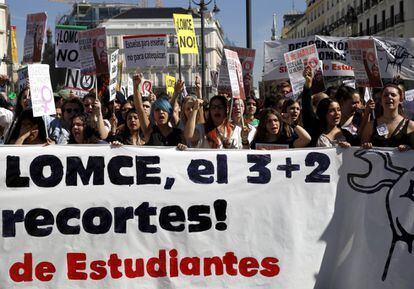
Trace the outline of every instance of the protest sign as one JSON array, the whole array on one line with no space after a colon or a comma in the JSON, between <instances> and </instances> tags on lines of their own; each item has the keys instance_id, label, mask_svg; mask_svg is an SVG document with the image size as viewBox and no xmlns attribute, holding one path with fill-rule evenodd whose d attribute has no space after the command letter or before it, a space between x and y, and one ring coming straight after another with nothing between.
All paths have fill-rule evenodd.
<instances>
[{"instance_id":1,"label":"protest sign","mask_svg":"<svg viewBox=\"0 0 414 289\"><path fill-rule=\"evenodd\" d=\"M152 89L152 83L151 81L146 79L142 79L140 83L139 88L141 92L141 96L144 97L149 97L151 93ZM175 82L175 77L174 79L174 84ZM169 84L167 80L166 82L168 84ZM174 93L174 88L173 91Z\"/></svg>"},{"instance_id":2,"label":"protest sign","mask_svg":"<svg viewBox=\"0 0 414 289\"><path fill-rule=\"evenodd\" d=\"M24 48L23 63L35 63L41 61L42 54L43 42L46 31L46 27L47 15L43 12L44 13L29 14L27 15L26 26L26 32L24 40Z\"/></svg>"},{"instance_id":3,"label":"protest sign","mask_svg":"<svg viewBox=\"0 0 414 289\"><path fill-rule=\"evenodd\" d=\"M288 149L289 147L289 145L280 144L276 144L260 143L256 143L255 145L255 149L258 150L273 150L284 149Z\"/></svg>"},{"instance_id":4,"label":"protest sign","mask_svg":"<svg viewBox=\"0 0 414 289\"><path fill-rule=\"evenodd\" d=\"M29 81L28 76L28 70L27 66L24 66L17 71L18 78L17 83L17 92L20 93L23 89L27 87Z\"/></svg>"},{"instance_id":5,"label":"protest sign","mask_svg":"<svg viewBox=\"0 0 414 289\"><path fill-rule=\"evenodd\" d=\"M116 49L110 56L110 66L109 70L110 74L109 85L109 100L111 101L115 99L116 97L117 89L118 69L119 49Z\"/></svg>"},{"instance_id":6,"label":"protest sign","mask_svg":"<svg viewBox=\"0 0 414 289\"><path fill-rule=\"evenodd\" d=\"M178 44L181 54L198 54L197 41L194 26L193 18L191 14L175 14L174 12L173 16L174 24L176 31L178 40Z\"/></svg>"},{"instance_id":7,"label":"protest sign","mask_svg":"<svg viewBox=\"0 0 414 289\"><path fill-rule=\"evenodd\" d=\"M117 149L106 146L76 146L19 147L2 147L0 166L1 235L0 240L0 283L6 288L103 288L132 288L169 288L326 288L345 289L352 288L383 289L388 288L411 289L414 279L411 268L414 262L408 250L413 223L409 209L412 199L403 196L410 193L414 152L399 153L394 150L324 149L319 150L229 151L178 151L171 149L139 148L135 146Z\"/></svg>"},{"instance_id":8,"label":"protest sign","mask_svg":"<svg viewBox=\"0 0 414 289\"><path fill-rule=\"evenodd\" d=\"M242 68L237 52L224 48L224 52L225 60L220 69L219 82L219 89L228 83L230 84L231 94L233 98L238 98L245 99L245 94L243 80L243 75ZM223 79L229 79L227 81ZM224 81L221 83L222 79Z\"/></svg>"},{"instance_id":9,"label":"protest sign","mask_svg":"<svg viewBox=\"0 0 414 289\"><path fill-rule=\"evenodd\" d=\"M410 119L414 119L414 89L410 90L408 90L405 92L405 96L403 104L404 114Z\"/></svg>"},{"instance_id":10,"label":"protest sign","mask_svg":"<svg viewBox=\"0 0 414 289\"><path fill-rule=\"evenodd\" d=\"M315 44L314 44L289 52L285 53L284 56L292 88L293 98L296 99L300 94L303 90L303 86L305 83L305 78L303 77L303 73L306 67L309 66L311 67L313 71L318 71L319 67L319 62L317 50Z\"/></svg>"},{"instance_id":11,"label":"protest sign","mask_svg":"<svg viewBox=\"0 0 414 289\"><path fill-rule=\"evenodd\" d=\"M67 69L65 80L65 89L68 89L72 91L76 96L81 97L89 93L90 90L93 89L96 81L96 76L94 75L85 75L81 74L81 71L77 69Z\"/></svg>"},{"instance_id":12,"label":"protest sign","mask_svg":"<svg viewBox=\"0 0 414 289\"><path fill-rule=\"evenodd\" d=\"M348 37L335 37L315 35L306 38L288 39L284 39L273 41L265 41L265 49L264 80L279 80L288 78L287 69L284 62L283 54L308 45L315 44L317 47L319 58L323 63L324 76L336 76L345 77L354 76L348 49ZM378 37L376 36L372 38L375 40L381 75L384 78L392 78L396 74L400 75L402 79L414 80L414 38L398 38ZM356 37L351 39L370 39L365 36L363 37Z\"/></svg>"},{"instance_id":13,"label":"protest sign","mask_svg":"<svg viewBox=\"0 0 414 289\"><path fill-rule=\"evenodd\" d=\"M366 87L382 87L382 83L379 66L376 50L375 41L372 39L348 39L348 46L350 57L351 63L353 67L356 82L357 86Z\"/></svg>"},{"instance_id":14,"label":"protest sign","mask_svg":"<svg viewBox=\"0 0 414 289\"><path fill-rule=\"evenodd\" d=\"M242 67L244 91L246 95L249 95L253 89L253 72L255 57L255 49L250 49L246 48L229 46L225 46L225 48L237 52Z\"/></svg>"},{"instance_id":15,"label":"protest sign","mask_svg":"<svg viewBox=\"0 0 414 289\"><path fill-rule=\"evenodd\" d=\"M54 96L50 80L49 65L45 64L28 64L28 75L30 82L30 89L32 108L33 112L33 116L36 117L48 115L52 115L56 114Z\"/></svg>"},{"instance_id":16,"label":"protest sign","mask_svg":"<svg viewBox=\"0 0 414 289\"><path fill-rule=\"evenodd\" d=\"M11 44L12 62L14 64L18 64L18 49L17 45L16 30L16 26L11 26Z\"/></svg>"},{"instance_id":17,"label":"protest sign","mask_svg":"<svg viewBox=\"0 0 414 289\"><path fill-rule=\"evenodd\" d=\"M380 73L382 78L387 78L392 79L395 75L399 75L403 79L410 80L414 80L414 38L402 38L382 37L374 36L373 39L375 40L378 59L380 67Z\"/></svg>"},{"instance_id":18,"label":"protest sign","mask_svg":"<svg viewBox=\"0 0 414 289\"><path fill-rule=\"evenodd\" d=\"M125 36L123 37L124 45L124 49L126 64L127 69L134 70L138 67L167 67L167 57L166 34L159 34L157 35L147 35Z\"/></svg>"},{"instance_id":19,"label":"protest sign","mask_svg":"<svg viewBox=\"0 0 414 289\"><path fill-rule=\"evenodd\" d=\"M106 40L106 32L105 28L96 28L94 29L86 30L80 32L79 37L80 61L79 66L82 70L82 74L108 74L108 56Z\"/></svg>"},{"instance_id":20,"label":"protest sign","mask_svg":"<svg viewBox=\"0 0 414 289\"><path fill-rule=\"evenodd\" d=\"M166 84L166 93L171 97L173 96L175 89L176 78L172 76L168 75L165 76Z\"/></svg>"},{"instance_id":21,"label":"protest sign","mask_svg":"<svg viewBox=\"0 0 414 289\"><path fill-rule=\"evenodd\" d=\"M87 29L85 26L77 26L57 25L55 29L55 66L59 68L80 68L79 45L80 35L80 31Z\"/></svg>"}]
</instances>

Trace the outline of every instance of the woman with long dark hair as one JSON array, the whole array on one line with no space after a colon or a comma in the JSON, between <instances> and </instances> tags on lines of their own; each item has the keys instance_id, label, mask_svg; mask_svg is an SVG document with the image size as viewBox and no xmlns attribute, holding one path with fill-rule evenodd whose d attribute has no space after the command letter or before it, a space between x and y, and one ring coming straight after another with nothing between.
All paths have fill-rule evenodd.
<instances>
[{"instance_id":1,"label":"woman with long dark hair","mask_svg":"<svg viewBox=\"0 0 414 289\"><path fill-rule=\"evenodd\" d=\"M295 134L288 136L284 128L286 123L281 114L279 114L276 110L271 108L268 108L261 111L259 118L259 126L257 127L256 134L250 146L253 149L257 149L257 144L264 144L287 145L291 148L301 148L306 146L310 142L311 138L310 136L301 126L292 124Z\"/></svg>"},{"instance_id":2,"label":"woman with long dark hair","mask_svg":"<svg viewBox=\"0 0 414 289\"><path fill-rule=\"evenodd\" d=\"M320 101L317 107L316 114L318 118L319 122L319 126L321 130L321 133L317 141L317 146L322 147L334 147L338 146L343 147L349 147L351 146L344 135L343 132L339 126L341 119L341 110L340 106L338 102L329 98L325 98Z\"/></svg>"},{"instance_id":3,"label":"woman with long dark hair","mask_svg":"<svg viewBox=\"0 0 414 289\"><path fill-rule=\"evenodd\" d=\"M405 117L402 111L403 95L401 88L397 85L390 83L385 86L381 94L380 105L382 109L375 119L370 119L367 125L365 125L362 133L361 140L364 148L371 148L372 146L387 147L398 147L399 151L404 151L414 147L414 122ZM373 111L375 104L372 98L367 104L366 112L369 113Z\"/></svg>"}]
</instances>

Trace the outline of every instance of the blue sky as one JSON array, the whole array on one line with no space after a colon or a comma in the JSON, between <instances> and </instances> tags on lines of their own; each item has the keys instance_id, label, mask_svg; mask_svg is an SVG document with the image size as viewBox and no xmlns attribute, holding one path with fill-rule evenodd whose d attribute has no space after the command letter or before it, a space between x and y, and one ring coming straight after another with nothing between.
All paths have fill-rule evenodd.
<instances>
[{"instance_id":1,"label":"blue sky","mask_svg":"<svg viewBox=\"0 0 414 289\"><path fill-rule=\"evenodd\" d=\"M273 13L277 13L279 32L282 25L282 15L292 9L292 0L251 0L252 4L252 26L253 46L256 50L256 56L254 76L256 83L261 76L261 71L263 64L263 41L270 40L273 17ZM46 0L6 0L11 13L11 19L12 25L17 25L17 35L19 51L19 58L21 59L22 55L26 21L26 15L30 13L47 12L48 16L48 27L53 27L58 16L70 11L71 5L63 3L58 3ZM224 30L227 37L238 46L242 47L246 47L245 25L245 0L216 0L221 11L216 15L220 22ZM188 0L162 0L165 7L188 7ZM294 0L296 9L303 11L306 7L305 0ZM119 2L126 3L138 3L138 0L132 0L116 1L118 0L104 1L94 0L93 2L106 2L115 3ZM148 0L149 6L154 6L155 0ZM210 10L214 6L210 3Z\"/></svg>"}]
</instances>

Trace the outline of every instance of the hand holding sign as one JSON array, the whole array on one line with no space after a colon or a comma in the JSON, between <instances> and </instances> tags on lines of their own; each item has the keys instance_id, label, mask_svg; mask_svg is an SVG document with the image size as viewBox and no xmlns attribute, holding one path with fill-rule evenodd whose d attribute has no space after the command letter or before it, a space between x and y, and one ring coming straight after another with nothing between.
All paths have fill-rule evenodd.
<instances>
[{"instance_id":1,"label":"hand holding sign","mask_svg":"<svg viewBox=\"0 0 414 289\"><path fill-rule=\"evenodd\" d=\"M311 88L313 79L313 74L312 69L309 65L307 66L306 66L304 71L303 72L303 76L305 79L305 85L307 88Z\"/></svg>"}]
</instances>

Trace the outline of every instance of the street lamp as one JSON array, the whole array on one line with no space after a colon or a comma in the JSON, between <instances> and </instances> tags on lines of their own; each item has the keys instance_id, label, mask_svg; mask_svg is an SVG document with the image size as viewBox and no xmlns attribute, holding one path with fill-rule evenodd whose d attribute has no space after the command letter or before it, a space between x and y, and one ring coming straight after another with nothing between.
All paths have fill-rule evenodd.
<instances>
[{"instance_id":1,"label":"street lamp","mask_svg":"<svg viewBox=\"0 0 414 289\"><path fill-rule=\"evenodd\" d=\"M208 1L202 0L197 1L193 0L189 0L189 11L191 11L191 2L197 6L199 7L199 11L201 18L201 71L201 78L202 92L202 96L203 100L207 100L206 81L205 76L206 78L205 51L205 45L204 24L204 13L208 11L207 6L214 0L206 0ZM215 0L214 1L214 6L212 12L217 14L220 10L217 5Z\"/></svg>"}]
</instances>

